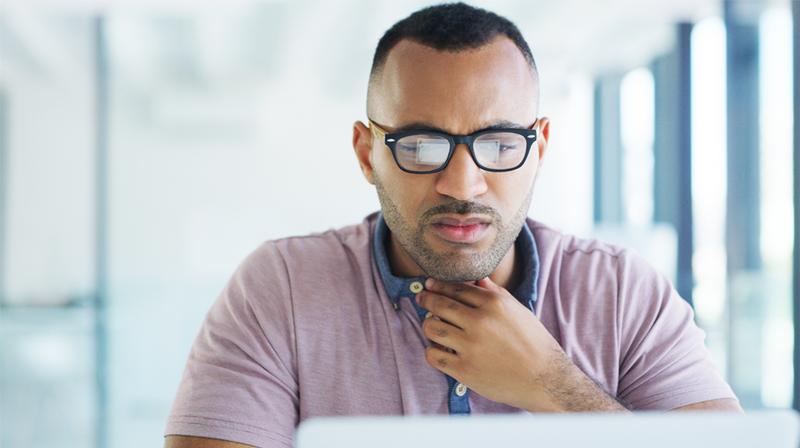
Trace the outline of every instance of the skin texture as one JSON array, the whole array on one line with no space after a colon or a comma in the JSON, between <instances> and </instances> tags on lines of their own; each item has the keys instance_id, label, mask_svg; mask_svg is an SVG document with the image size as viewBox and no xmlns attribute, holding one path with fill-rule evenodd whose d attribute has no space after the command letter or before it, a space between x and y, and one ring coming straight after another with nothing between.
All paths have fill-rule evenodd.
<instances>
[{"instance_id":1,"label":"skin texture","mask_svg":"<svg viewBox=\"0 0 800 448\"><path fill-rule=\"evenodd\" d=\"M354 148L367 181L375 185L384 215L392 235L388 251L395 274L406 276L424 275L450 281L474 281L490 275L498 284L506 286L516 283L513 243L527 215L537 171L546 147L549 125L547 118L537 118L538 87L529 65L515 45L508 38L497 38L489 44L474 50L458 52L441 52L411 41L401 41L390 53L383 68L372 84L368 113L373 120L389 131L415 123L422 123L455 134L468 134L505 120L529 128L536 120L539 137L523 166L515 171L500 173L483 172L472 160L465 145L459 145L445 171L423 175L402 172L396 165L389 150L360 122L354 125ZM489 218L492 224L482 240L469 246L452 244L437 237L431 230L430 219L447 215L462 215L466 212Z\"/></svg>"},{"instance_id":2,"label":"skin texture","mask_svg":"<svg viewBox=\"0 0 800 448\"><path fill-rule=\"evenodd\" d=\"M502 36L475 50L445 53L407 40L392 49L383 68L371 84L368 111L370 118L389 132L413 123L422 123L455 134L468 134L505 120L527 127L535 123L540 134L524 166L514 171L502 173L485 172L475 165L465 145L459 145L445 171L424 175L401 172L389 151L361 121L353 124L353 147L365 179L375 186L391 234L388 249L393 273L402 276L424 275L438 280L426 283L426 290L417 295L421 305L436 316L423 322L423 332L434 344L425 351L428 364L453 377L485 397L531 411L552 412L594 411L628 411L623 405L605 393L571 361L533 313L523 306L507 291L519 282L514 242L530 206L534 185L549 140L549 119L538 116L538 79L515 44ZM467 212L491 218L491 226L480 241L469 245L455 245L437 237L430 229L431 219L442 215L459 216ZM213 439L169 436L165 446L171 448L227 448L247 446ZM718 410L741 411L738 401L725 399L691 404L678 410Z\"/></svg>"},{"instance_id":3,"label":"skin texture","mask_svg":"<svg viewBox=\"0 0 800 448\"><path fill-rule=\"evenodd\" d=\"M404 253L428 276L448 281L459 282L474 280L486 277L492 273L508 254L523 224L532 198L533 188L530 188L522 204L510 219L503 219L495 209L474 202L455 200L449 201L425 211L416 226L406 221L398 205L394 201L391 194L379 177L375 176L374 181L385 220L397 241L389 247L390 258L398 258L394 255ZM435 249L435 236L431 236L429 224L432 219L443 214L453 215L474 214L487 215L491 217L493 226L496 230L496 236L487 249L482 251L456 247L443 251Z\"/></svg>"}]
</instances>

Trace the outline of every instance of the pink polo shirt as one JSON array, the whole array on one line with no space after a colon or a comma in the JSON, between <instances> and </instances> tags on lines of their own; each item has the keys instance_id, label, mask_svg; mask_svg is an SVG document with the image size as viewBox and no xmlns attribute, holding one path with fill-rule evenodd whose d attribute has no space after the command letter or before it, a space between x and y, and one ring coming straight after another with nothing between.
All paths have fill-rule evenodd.
<instances>
[{"instance_id":1,"label":"pink polo shirt","mask_svg":"<svg viewBox=\"0 0 800 448\"><path fill-rule=\"evenodd\" d=\"M296 425L309 417L337 415L448 414L448 384L444 375L426 363L423 351L429 343L421 331L420 320L410 300L400 300L398 310L387 296L372 251L377 212L358 224L317 234L265 242L245 259L208 313L190 353L165 434L209 437L264 447L291 447ZM736 397L712 364L704 342L704 332L694 324L692 310L664 277L630 251L594 240L582 239L560 233L528 218L527 223L535 239L539 257L538 298L533 311L578 367L608 393L636 410L653 409L666 410L701 401ZM489 400L470 390L469 405L472 414L524 412L516 408Z\"/></svg>"}]
</instances>

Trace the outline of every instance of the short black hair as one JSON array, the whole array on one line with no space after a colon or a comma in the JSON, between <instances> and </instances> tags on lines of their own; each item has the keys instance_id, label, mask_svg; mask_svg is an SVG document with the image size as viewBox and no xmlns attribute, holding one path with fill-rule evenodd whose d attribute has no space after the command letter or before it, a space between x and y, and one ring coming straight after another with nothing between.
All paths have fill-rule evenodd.
<instances>
[{"instance_id":1,"label":"short black hair","mask_svg":"<svg viewBox=\"0 0 800 448\"><path fill-rule=\"evenodd\" d=\"M459 2L435 5L417 11L396 23L381 37L376 48L370 74L370 79L381 69L387 58L390 50L402 40L407 39L437 50L456 52L478 48L488 43L498 35L506 35L520 50L536 75L538 72L534 58L529 46L519 30L510 20L489 11Z\"/></svg>"},{"instance_id":2,"label":"short black hair","mask_svg":"<svg viewBox=\"0 0 800 448\"><path fill-rule=\"evenodd\" d=\"M370 73L367 97L367 114L371 113L371 91L377 74L381 71L392 48L405 39L442 51L457 52L478 48L487 44L500 34L506 36L517 46L530 66L535 80L539 79L538 69L530 48L518 28L510 20L489 11L459 2L435 5L417 11L396 23L386 31L377 44Z\"/></svg>"}]
</instances>

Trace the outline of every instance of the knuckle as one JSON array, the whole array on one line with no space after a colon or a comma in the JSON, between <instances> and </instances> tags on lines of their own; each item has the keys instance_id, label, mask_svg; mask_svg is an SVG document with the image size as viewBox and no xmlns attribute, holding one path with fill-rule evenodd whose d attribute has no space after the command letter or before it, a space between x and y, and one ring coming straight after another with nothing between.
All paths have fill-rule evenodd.
<instances>
[{"instance_id":1,"label":"knuckle","mask_svg":"<svg viewBox=\"0 0 800 448\"><path fill-rule=\"evenodd\" d=\"M426 349L425 356L429 364L437 366L441 368L445 368L449 366L449 361L443 356L439 353L431 346Z\"/></svg>"},{"instance_id":2,"label":"knuckle","mask_svg":"<svg viewBox=\"0 0 800 448\"><path fill-rule=\"evenodd\" d=\"M422 328L426 336L430 336L442 338L447 337L449 333L449 330L441 324L441 322L434 319L427 319L423 321Z\"/></svg>"},{"instance_id":3,"label":"knuckle","mask_svg":"<svg viewBox=\"0 0 800 448\"><path fill-rule=\"evenodd\" d=\"M425 351L426 358L431 364L435 363L435 360L437 356L435 350L433 346L429 346L431 347L426 348L426 353Z\"/></svg>"}]
</instances>

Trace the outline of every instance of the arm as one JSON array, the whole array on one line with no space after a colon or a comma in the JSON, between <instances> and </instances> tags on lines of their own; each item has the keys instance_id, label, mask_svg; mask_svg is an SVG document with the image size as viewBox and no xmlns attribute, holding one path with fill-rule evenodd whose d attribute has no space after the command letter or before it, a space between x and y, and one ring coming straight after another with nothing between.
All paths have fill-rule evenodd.
<instances>
[{"instance_id":1,"label":"arm","mask_svg":"<svg viewBox=\"0 0 800 448\"><path fill-rule=\"evenodd\" d=\"M618 274L620 287L618 295L620 343L619 396L635 410L700 410L741 411L736 396L719 373L705 344L705 333L695 322L694 313L690 305L680 297L670 282L635 254L627 252L619 257Z\"/></svg>"},{"instance_id":2,"label":"arm","mask_svg":"<svg viewBox=\"0 0 800 448\"><path fill-rule=\"evenodd\" d=\"M549 382L544 388L547 400L551 403L550 410L566 412L628 411L627 407L605 392L568 359L564 357L557 369L562 373L550 376ZM697 402L676 408L671 411L728 411L742 413L744 412L737 399L730 398L724 398ZM544 402L540 396L539 403Z\"/></svg>"},{"instance_id":3,"label":"arm","mask_svg":"<svg viewBox=\"0 0 800 448\"><path fill-rule=\"evenodd\" d=\"M165 441L164 448L246 448L251 446L228 441L208 438L183 436L166 436Z\"/></svg>"},{"instance_id":4,"label":"arm","mask_svg":"<svg viewBox=\"0 0 800 448\"><path fill-rule=\"evenodd\" d=\"M607 394L566 357L559 363L563 366L557 369L562 373L550 376L550 382L543 388L548 394L551 405L551 410L566 412L628 411L627 407L611 396ZM726 411L744 413L737 399L729 398L717 399L702 401L675 408L671 411Z\"/></svg>"},{"instance_id":5,"label":"arm","mask_svg":"<svg viewBox=\"0 0 800 448\"><path fill-rule=\"evenodd\" d=\"M550 367L540 381L542 387L536 388L531 388L530 402L524 409L534 412L548 411L555 412L629 412L628 408L616 399L607 393L567 357L562 350L553 350L553 358L547 363Z\"/></svg>"},{"instance_id":6,"label":"arm","mask_svg":"<svg viewBox=\"0 0 800 448\"><path fill-rule=\"evenodd\" d=\"M720 411L732 411L742 413L744 412L737 400L729 398L724 399L719 399L700 402L684 406L674 409L674 411L697 411L701 410Z\"/></svg>"},{"instance_id":7,"label":"arm","mask_svg":"<svg viewBox=\"0 0 800 448\"><path fill-rule=\"evenodd\" d=\"M192 347L164 433L168 438L165 446L190 447L232 447L249 446L290 448L296 423L299 399L294 357L294 331L290 292L281 255L273 243L263 245L243 262L210 310Z\"/></svg>"}]
</instances>

